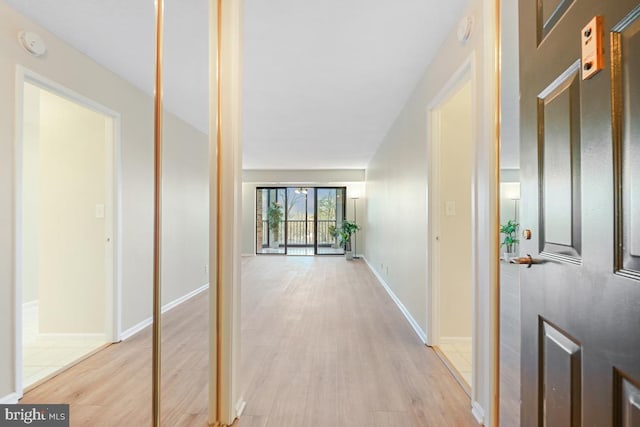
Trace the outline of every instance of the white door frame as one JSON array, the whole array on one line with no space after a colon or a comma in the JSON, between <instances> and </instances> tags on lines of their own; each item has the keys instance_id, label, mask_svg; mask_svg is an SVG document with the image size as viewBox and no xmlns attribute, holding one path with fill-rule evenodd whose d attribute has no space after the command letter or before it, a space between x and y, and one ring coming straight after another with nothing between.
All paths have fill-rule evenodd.
<instances>
[{"instance_id":1,"label":"white door frame","mask_svg":"<svg viewBox=\"0 0 640 427\"><path fill-rule=\"evenodd\" d=\"M477 111L477 92L475 60L473 53L453 75L427 107L427 161L430 169L427 188L428 212L428 245L427 252L429 272L428 279L427 306L427 346L436 346L440 345L440 251L439 247L440 225L440 207L441 203L440 180L441 108L464 84L471 83L472 101L471 111L472 135L472 163L467 166L471 168L471 255L470 260L461 260L471 264L472 312L472 384L472 398L475 402L475 392L478 388L477 380L478 354L476 343L478 328L480 324L478 304L478 279L476 259L478 226L477 221L477 143L478 138Z\"/></svg>"},{"instance_id":2,"label":"white door frame","mask_svg":"<svg viewBox=\"0 0 640 427\"><path fill-rule=\"evenodd\" d=\"M121 322L121 202L121 164L120 160L121 128L121 118L120 114L72 90L19 65L16 68L16 80L15 165L15 207L14 248L15 254L14 309L15 317L14 321L15 369L15 393L18 399L23 396L22 359L22 335L23 331L22 318L22 241L23 235L22 212L23 188L22 176L23 144L23 131L24 83L30 83L112 119L112 127L106 131L112 138L106 138L106 172L107 176L106 199L110 201L111 209L105 212L105 239L108 244L106 254L105 303L105 337L107 341L115 342L119 341Z\"/></svg>"}]
</instances>

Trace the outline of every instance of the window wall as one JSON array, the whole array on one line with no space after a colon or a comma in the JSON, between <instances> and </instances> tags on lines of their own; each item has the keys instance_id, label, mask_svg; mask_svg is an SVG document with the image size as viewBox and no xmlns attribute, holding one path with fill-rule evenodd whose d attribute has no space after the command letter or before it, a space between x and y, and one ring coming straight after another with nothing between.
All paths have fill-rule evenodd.
<instances>
[{"instance_id":1,"label":"window wall","mask_svg":"<svg viewBox=\"0 0 640 427\"><path fill-rule=\"evenodd\" d=\"M346 187L304 187L262 187L256 189L256 254L312 255L317 254L343 254L344 250L340 246L336 231L341 227L345 214L345 205Z\"/></svg>"}]
</instances>

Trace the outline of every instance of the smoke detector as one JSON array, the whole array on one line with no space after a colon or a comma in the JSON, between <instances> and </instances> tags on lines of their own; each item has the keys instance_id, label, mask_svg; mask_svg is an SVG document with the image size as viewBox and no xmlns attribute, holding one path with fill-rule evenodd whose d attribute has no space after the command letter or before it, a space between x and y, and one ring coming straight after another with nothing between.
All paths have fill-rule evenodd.
<instances>
[{"instance_id":1,"label":"smoke detector","mask_svg":"<svg viewBox=\"0 0 640 427\"><path fill-rule=\"evenodd\" d=\"M18 34L18 39L22 47L28 52L32 55L37 57L42 55L46 52L47 48L44 42L41 37L37 34L32 32L24 31L20 31Z\"/></svg>"}]
</instances>

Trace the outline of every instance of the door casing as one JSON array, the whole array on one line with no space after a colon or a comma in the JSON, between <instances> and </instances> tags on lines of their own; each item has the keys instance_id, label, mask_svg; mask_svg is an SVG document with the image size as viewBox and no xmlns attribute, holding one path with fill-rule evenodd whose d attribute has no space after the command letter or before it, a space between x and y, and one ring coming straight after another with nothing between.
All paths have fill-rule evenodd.
<instances>
[{"instance_id":1,"label":"door casing","mask_svg":"<svg viewBox=\"0 0 640 427\"><path fill-rule=\"evenodd\" d=\"M478 362L477 335L482 323L479 318L478 299L479 287L476 262L477 242L477 176L478 172L476 146L475 142L478 136L476 119L477 115L477 101L475 96L476 80L476 70L474 56L470 55L457 70L430 104L427 109L427 133L428 137L427 150L427 161L430 169L427 190L428 212L428 244L427 253L429 270L427 300L427 329L426 344L431 347L440 345L440 295L440 254L438 238L440 234L439 211L441 202L440 185L440 153L441 137L440 126L441 122L440 111L442 106L459 90L467 83L471 83L472 101L470 120L472 128L472 161L470 165L471 171L471 218L472 230L470 238L471 250L471 281L470 285L472 289L472 374L471 395L472 401L476 402L480 385L477 369L481 366ZM489 370L483 377L491 378Z\"/></svg>"},{"instance_id":2,"label":"door casing","mask_svg":"<svg viewBox=\"0 0 640 427\"><path fill-rule=\"evenodd\" d=\"M14 278L14 335L13 339L15 360L14 367L14 375L15 393L18 399L23 396L22 359L22 335L23 331L22 318L22 278L21 274L23 266L22 251L23 226L21 221L23 193L22 176L23 131L24 83L30 83L110 118L113 126L106 131L110 133L110 138L105 138L106 184L106 197L111 207L105 214L105 237L111 248L106 251L105 304L105 339L112 342L120 342L121 324L121 240L121 170L120 163L121 118L120 114L70 89L19 65L16 69L16 99L15 156L14 160L15 174L15 208L14 247L15 253Z\"/></svg>"}]
</instances>

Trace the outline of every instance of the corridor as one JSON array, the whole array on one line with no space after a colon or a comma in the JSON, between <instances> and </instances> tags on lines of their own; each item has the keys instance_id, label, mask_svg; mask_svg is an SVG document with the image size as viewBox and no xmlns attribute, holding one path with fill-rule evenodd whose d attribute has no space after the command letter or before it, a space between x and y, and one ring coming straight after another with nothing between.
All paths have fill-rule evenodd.
<instances>
[{"instance_id":1,"label":"corridor","mask_svg":"<svg viewBox=\"0 0 640 427\"><path fill-rule=\"evenodd\" d=\"M243 263L241 368L239 380L248 405L236 425L241 427L382 426L474 426L469 399L431 349L424 346L362 260L350 262L341 257L245 257ZM148 328L123 343L112 345L26 394L23 403L71 403L71 426L137 426L150 424L150 332ZM203 293L163 315L163 424L169 426L206 426L207 400L206 310L207 293Z\"/></svg>"}]
</instances>

